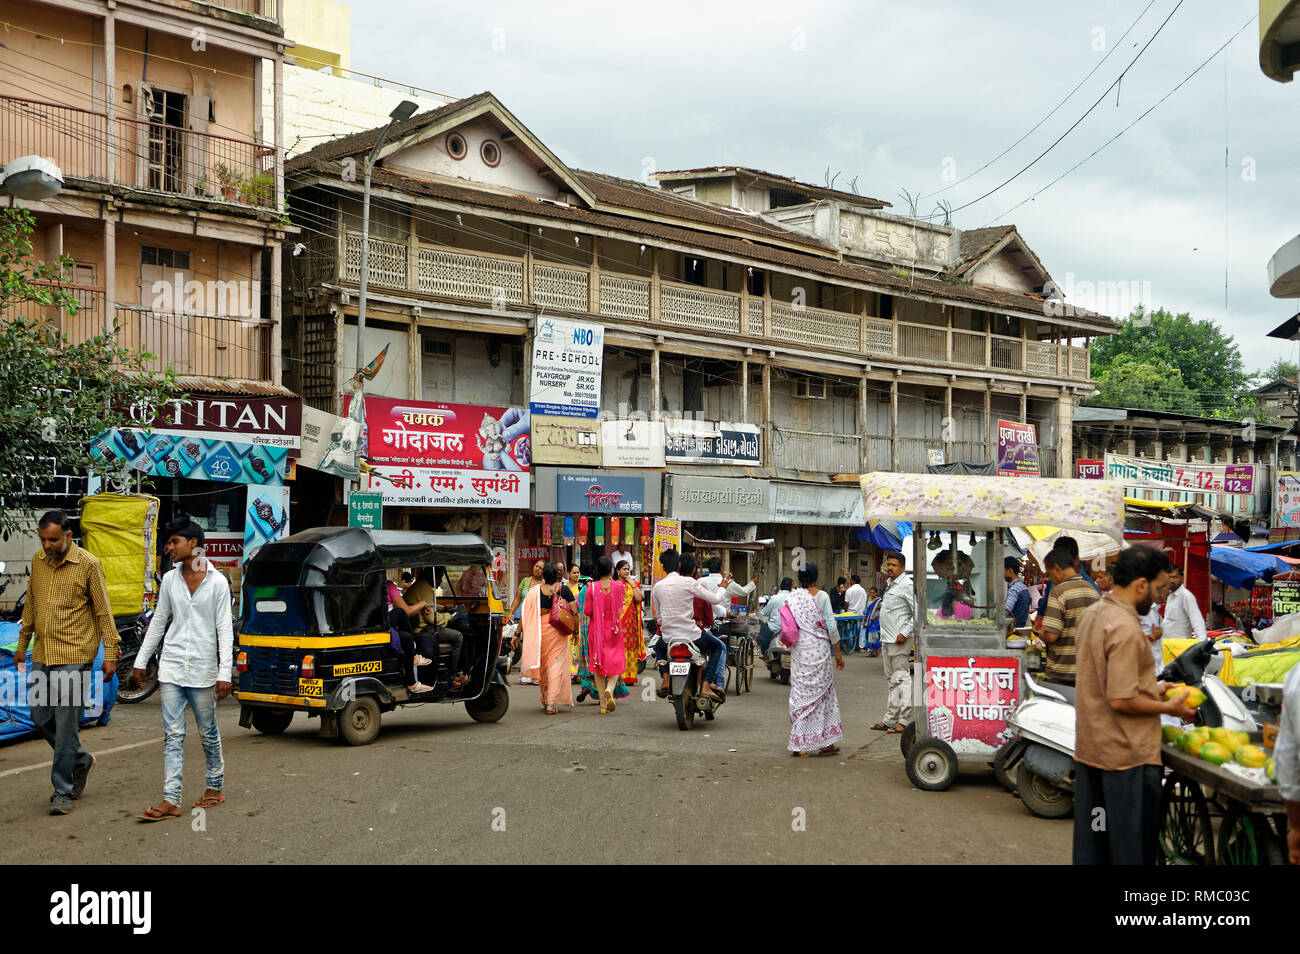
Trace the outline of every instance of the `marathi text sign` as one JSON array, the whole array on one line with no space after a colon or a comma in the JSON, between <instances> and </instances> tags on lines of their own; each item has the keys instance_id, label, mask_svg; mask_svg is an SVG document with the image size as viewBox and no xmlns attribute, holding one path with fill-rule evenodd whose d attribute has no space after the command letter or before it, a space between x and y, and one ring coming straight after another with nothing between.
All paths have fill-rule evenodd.
<instances>
[{"instance_id":1,"label":"marathi text sign","mask_svg":"<svg viewBox=\"0 0 1300 954\"><path fill-rule=\"evenodd\" d=\"M681 523L677 520L655 518L653 532L653 545L649 557L652 563L652 573L654 582L667 576L658 558L660 553L669 549L676 549L680 554L681 546Z\"/></svg>"},{"instance_id":2,"label":"marathi text sign","mask_svg":"<svg viewBox=\"0 0 1300 954\"><path fill-rule=\"evenodd\" d=\"M1103 459L1076 459L1076 479L1104 479L1105 465Z\"/></svg>"},{"instance_id":3,"label":"marathi text sign","mask_svg":"<svg viewBox=\"0 0 1300 954\"><path fill-rule=\"evenodd\" d=\"M463 470L528 471L531 462L530 415L526 409L416 401L378 397L366 397L367 456L373 463Z\"/></svg>"},{"instance_id":4,"label":"marathi text sign","mask_svg":"<svg viewBox=\"0 0 1300 954\"><path fill-rule=\"evenodd\" d=\"M1272 525L1279 528L1300 527L1300 472L1288 471L1279 471L1275 491L1275 504Z\"/></svg>"},{"instance_id":5,"label":"marathi text sign","mask_svg":"<svg viewBox=\"0 0 1300 954\"><path fill-rule=\"evenodd\" d=\"M1288 580L1275 580L1272 585L1273 613L1275 619L1286 615L1300 612L1300 581Z\"/></svg>"},{"instance_id":6,"label":"marathi text sign","mask_svg":"<svg viewBox=\"0 0 1300 954\"><path fill-rule=\"evenodd\" d=\"M672 420L666 423L665 459L668 463L725 464L744 466L759 466L761 462L760 430L756 425Z\"/></svg>"},{"instance_id":7,"label":"marathi text sign","mask_svg":"<svg viewBox=\"0 0 1300 954\"><path fill-rule=\"evenodd\" d=\"M997 475L1003 477L1041 477L1041 471L1036 438L1036 429L1035 424L998 420L998 456Z\"/></svg>"},{"instance_id":8,"label":"marathi text sign","mask_svg":"<svg viewBox=\"0 0 1300 954\"><path fill-rule=\"evenodd\" d=\"M535 414L568 416L588 418L597 417L600 408L604 329L603 325L545 317L539 320L534 338L530 388L530 410Z\"/></svg>"},{"instance_id":9,"label":"marathi text sign","mask_svg":"<svg viewBox=\"0 0 1300 954\"><path fill-rule=\"evenodd\" d=\"M954 657L926 656L924 688L930 735L947 743L958 753L994 754L1008 737L1007 719L1019 705L1020 670L1016 657Z\"/></svg>"},{"instance_id":10,"label":"marathi text sign","mask_svg":"<svg viewBox=\"0 0 1300 954\"><path fill-rule=\"evenodd\" d=\"M529 474L488 470L451 470L436 468L377 466L369 473L367 490L379 492L385 505L395 504L409 506L508 508L529 509Z\"/></svg>"},{"instance_id":11,"label":"marathi text sign","mask_svg":"<svg viewBox=\"0 0 1300 954\"><path fill-rule=\"evenodd\" d=\"M638 514L646 511L645 478L638 476L588 475L561 473L556 476L556 493L559 511L563 513L585 513Z\"/></svg>"},{"instance_id":12,"label":"marathi text sign","mask_svg":"<svg viewBox=\"0 0 1300 954\"><path fill-rule=\"evenodd\" d=\"M1191 462L1157 461L1107 453L1106 458L1106 478L1129 487L1147 487L1198 493L1253 494L1255 469L1253 464L1214 465Z\"/></svg>"}]
</instances>

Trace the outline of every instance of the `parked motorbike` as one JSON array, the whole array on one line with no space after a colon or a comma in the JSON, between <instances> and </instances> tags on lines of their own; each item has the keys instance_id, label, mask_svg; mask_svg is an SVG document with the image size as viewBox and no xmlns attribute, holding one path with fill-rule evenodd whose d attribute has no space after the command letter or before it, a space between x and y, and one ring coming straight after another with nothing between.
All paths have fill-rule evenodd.
<instances>
[{"instance_id":1,"label":"parked motorbike","mask_svg":"<svg viewBox=\"0 0 1300 954\"><path fill-rule=\"evenodd\" d=\"M119 637L117 668L118 676L118 701L129 704L138 703L153 694L158 688L159 663L162 647L161 639L156 650L142 667L146 676L140 685L136 685L133 671L137 665L136 661L152 616L152 610L147 609L138 614L114 616L114 621Z\"/></svg>"},{"instance_id":2,"label":"parked motorbike","mask_svg":"<svg viewBox=\"0 0 1300 954\"><path fill-rule=\"evenodd\" d=\"M789 683L791 668L791 649L780 642L779 623L776 630L772 630L768 622L760 622L760 628L767 628L771 636L768 648L763 655L763 660L768 670L770 678L775 681L779 680L783 685ZM759 599L760 608L766 604L770 597L764 596Z\"/></svg>"},{"instance_id":3,"label":"parked motorbike","mask_svg":"<svg viewBox=\"0 0 1300 954\"><path fill-rule=\"evenodd\" d=\"M1004 786L1018 793L1028 809L1039 817L1058 818L1070 816L1073 812L1075 730L1074 687L1055 683L1040 683L1025 675L1028 697L1007 721L1015 736L998 750L994 763L995 774ZM1206 672L1217 649L1209 638L1188 648L1158 674L1159 681L1184 683L1203 689L1207 699L1196 711L1195 724L1254 733L1259 727L1239 698L1219 678Z\"/></svg>"},{"instance_id":4,"label":"parked motorbike","mask_svg":"<svg viewBox=\"0 0 1300 954\"><path fill-rule=\"evenodd\" d=\"M669 642L668 655L669 677L669 700L673 706L678 728L684 731L691 730L696 714L702 714L708 722L713 720L719 707L724 704L726 698L716 699L702 691L704 670L707 660L693 640L675 639ZM718 635L719 626L715 625L713 635Z\"/></svg>"}]
</instances>

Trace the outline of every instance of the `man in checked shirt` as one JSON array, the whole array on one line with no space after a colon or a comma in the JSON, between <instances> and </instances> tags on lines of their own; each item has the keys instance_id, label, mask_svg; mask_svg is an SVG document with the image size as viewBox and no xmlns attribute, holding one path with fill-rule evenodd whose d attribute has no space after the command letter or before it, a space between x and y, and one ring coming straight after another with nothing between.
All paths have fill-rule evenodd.
<instances>
[{"instance_id":1,"label":"man in checked shirt","mask_svg":"<svg viewBox=\"0 0 1300 954\"><path fill-rule=\"evenodd\" d=\"M36 728L53 749L51 815L68 815L83 792L95 760L79 743L79 721L92 687L91 667L102 639L104 650L103 671L106 682L115 674L119 638L113 620L103 569L98 559L72 542L72 519L61 510L45 512L37 525L42 548L33 559L15 657L18 672L25 670L27 646L32 639L32 672L29 684L31 717Z\"/></svg>"}]
</instances>

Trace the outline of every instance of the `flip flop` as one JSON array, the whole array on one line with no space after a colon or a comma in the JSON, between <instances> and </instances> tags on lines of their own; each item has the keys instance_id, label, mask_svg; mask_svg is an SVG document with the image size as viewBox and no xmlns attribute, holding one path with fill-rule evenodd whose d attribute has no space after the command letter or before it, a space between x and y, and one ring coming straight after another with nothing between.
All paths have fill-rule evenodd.
<instances>
[{"instance_id":1,"label":"flip flop","mask_svg":"<svg viewBox=\"0 0 1300 954\"><path fill-rule=\"evenodd\" d=\"M205 808L210 807L214 807L224 802L225 800L224 796L218 792L209 793L205 792L201 799L194 803L193 807L200 807Z\"/></svg>"},{"instance_id":2,"label":"flip flop","mask_svg":"<svg viewBox=\"0 0 1300 954\"><path fill-rule=\"evenodd\" d=\"M903 731L894 727L890 727L885 730L888 734L901 734Z\"/></svg>"},{"instance_id":3,"label":"flip flop","mask_svg":"<svg viewBox=\"0 0 1300 954\"><path fill-rule=\"evenodd\" d=\"M155 822L178 818L180 817L179 813L175 814L164 814L158 811L156 807L150 806L141 814L137 816L138 820L144 822Z\"/></svg>"},{"instance_id":4,"label":"flip flop","mask_svg":"<svg viewBox=\"0 0 1300 954\"><path fill-rule=\"evenodd\" d=\"M890 732L893 731L888 725L882 722L878 722L870 727L871 730Z\"/></svg>"},{"instance_id":5,"label":"flip flop","mask_svg":"<svg viewBox=\"0 0 1300 954\"><path fill-rule=\"evenodd\" d=\"M838 754L840 751L840 746L833 744L830 746L819 750L817 755L824 756L828 756Z\"/></svg>"}]
</instances>

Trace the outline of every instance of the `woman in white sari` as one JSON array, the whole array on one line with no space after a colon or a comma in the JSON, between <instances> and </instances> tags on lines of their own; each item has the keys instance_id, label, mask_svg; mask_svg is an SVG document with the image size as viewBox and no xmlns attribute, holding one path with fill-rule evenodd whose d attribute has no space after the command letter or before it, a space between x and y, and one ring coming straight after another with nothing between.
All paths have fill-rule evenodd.
<instances>
[{"instance_id":1,"label":"woman in white sari","mask_svg":"<svg viewBox=\"0 0 1300 954\"><path fill-rule=\"evenodd\" d=\"M844 660L840 650L837 626L829 597L816 586L819 570L810 562L798 573L800 587L792 591L785 605L799 628L799 638L793 649L790 685L790 704L791 730L788 748L793 756L832 755L839 751L838 742L843 739L842 721L834 684L834 667L843 670Z\"/></svg>"}]
</instances>

